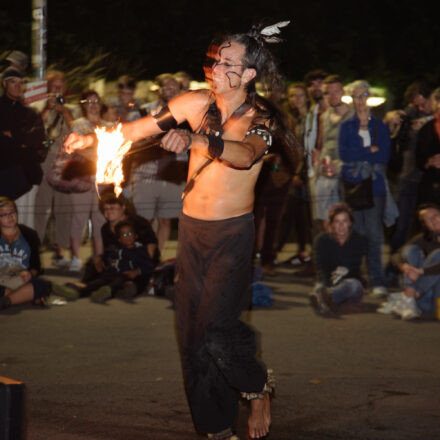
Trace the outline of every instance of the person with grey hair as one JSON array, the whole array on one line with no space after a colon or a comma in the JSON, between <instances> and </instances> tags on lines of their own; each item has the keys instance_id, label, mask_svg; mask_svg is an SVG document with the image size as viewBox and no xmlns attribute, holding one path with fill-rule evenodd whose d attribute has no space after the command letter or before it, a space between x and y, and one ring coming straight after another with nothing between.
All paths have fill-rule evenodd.
<instances>
[{"instance_id":1,"label":"person with grey hair","mask_svg":"<svg viewBox=\"0 0 440 440\"><path fill-rule=\"evenodd\" d=\"M355 230L368 238L368 268L371 293L378 297L384 296L388 293L385 285L385 276L382 264L382 246L384 242L384 222L388 227L393 224L398 214L397 209L390 195L386 174L386 168L390 155L390 138L388 127L379 119L375 117L367 103L370 87L367 81L359 80L351 84L348 88L353 99L355 114L341 125L339 136L339 155L343 162L342 173L345 200L353 208L354 224Z\"/></svg>"}]
</instances>

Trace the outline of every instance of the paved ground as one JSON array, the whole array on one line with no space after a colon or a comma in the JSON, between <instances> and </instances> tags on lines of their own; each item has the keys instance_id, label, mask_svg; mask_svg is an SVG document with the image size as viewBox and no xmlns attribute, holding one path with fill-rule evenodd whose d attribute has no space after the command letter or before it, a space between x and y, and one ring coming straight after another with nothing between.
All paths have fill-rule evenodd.
<instances>
[{"instance_id":1,"label":"paved ground","mask_svg":"<svg viewBox=\"0 0 440 440\"><path fill-rule=\"evenodd\" d=\"M26 386L26 404L27 440L182 440L199 438L193 431L184 395L175 336L172 304L167 298L143 296L131 303L113 299L106 305L93 304L87 298L51 308L24 307L11 309L0 314L0 375L22 380ZM275 291L275 304L269 308L255 309L244 317L261 335L262 358L277 372L278 384L273 406L272 440L363 439L373 440L440 439L440 325L435 321L405 322L375 313L378 302L367 296L363 313L332 319L318 318L309 307L307 297L312 280L293 277L293 269L281 269L278 276L265 282ZM245 439L246 407L242 406L237 424L240 438ZM68 277L51 275L52 280L66 281ZM169 256L173 255L174 247L172 243L168 249Z\"/></svg>"}]
</instances>

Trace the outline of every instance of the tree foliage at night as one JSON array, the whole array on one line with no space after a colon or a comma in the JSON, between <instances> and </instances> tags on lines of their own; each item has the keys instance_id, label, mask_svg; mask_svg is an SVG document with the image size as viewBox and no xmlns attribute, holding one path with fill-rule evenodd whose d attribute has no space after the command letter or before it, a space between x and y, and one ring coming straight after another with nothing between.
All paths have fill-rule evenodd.
<instances>
[{"instance_id":1,"label":"tree foliage at night","mask_svg":"<svg viewBox=\"0 0 440 440\"><path fill-rule=\"evenodd\" d=\"M269 2L242 0L235 2L220 0L212 2L175 0L168 2L145 0L74 0L48 0L48 63L67 69L88 64L96 55L108 54L103 60L104 74L107 79L113 79L122 74L130 72L140 79L151 79L159 73L186 70L196 79L203 79L202 64L205 50L214 34L219 31L246 31L254 23L263 19L267 21L293 20L283 32L284 42L274 48L281 69L287 81L300 80L308 70L320 67L331 73L339 73L347 82L362 77L374 83L386 86L397 96L413 80L425 78L437 86L440 76L440 66L433 61L440 32L436 16L414 2L389 0L362 2L346 1L327 1L291 2L287 7L283 2L275 0ZM16 0L0 7L0 50L18 49L31 53L31 1Z\"/></svg>"}]
</instances>

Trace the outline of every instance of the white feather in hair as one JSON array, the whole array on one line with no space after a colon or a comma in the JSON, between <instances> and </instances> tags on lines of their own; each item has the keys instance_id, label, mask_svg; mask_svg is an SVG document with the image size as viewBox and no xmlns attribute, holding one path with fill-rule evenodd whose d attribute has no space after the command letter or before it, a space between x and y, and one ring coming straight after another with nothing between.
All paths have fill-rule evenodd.
<instances>
[{"instance_id":1,"label":"white feather in hair","mask_svg":"<svg viewBox=\"0 0 440 440\"><path fill-rule=\"evenodd\" d=\"M281 32L280 29L281 28L286 26L290 23L290 19L289 21L283 21L270 26L268 26L264 28L260 31L260 34L266 36L270 37ZM279 40L279 38L275 37L273 37L274 39ZM271 39L266 39L264 40L268 41Z\"/></svg>"}]
</instances>

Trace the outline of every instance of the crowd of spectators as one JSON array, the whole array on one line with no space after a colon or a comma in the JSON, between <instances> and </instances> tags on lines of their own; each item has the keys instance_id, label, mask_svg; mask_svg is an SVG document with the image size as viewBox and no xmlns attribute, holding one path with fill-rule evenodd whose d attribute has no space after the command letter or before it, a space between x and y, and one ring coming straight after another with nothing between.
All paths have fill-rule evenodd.
<instances>
[{"instance_id":1,"label":"crowd of spectators","mask_svg":"<svg viewBox=\"0 0 440 440\"><path fill-rule=\"evenodd\" d=\"M295 267L295 276L310 276L317 282L309 297L318 314L337 313L342 303L359 303L368 289L374 297L384 298L381 313L397 313L405 319L418 318L424 314L433 315L439 290L436 271L438 224L440 210L440 89L431 88L423 82L410 83L405 93L406 107L381 113L368 104L372 89L366 80L358 80L347 84L341 76L318 69L311 71L300 81L288 83L285 89L269 91L266 97L283 111L286 122L298 141L297 151L286 151L275 139L270 154L266 154L255 192L255 259L262 267L264 277L275 277L280 265ZM53 251L52 265L75 274L82 273L81 281L68 286L52 285L52 292L70 299L87 296L100 302L119 295L130 297L143 292L171 233L173 219L177 219L182 208L181 195L186 179L188 155L169 153L154 145L155 138L139 141L135 147L147 142L154 146L126 157L124 164L125 181L122 195L119 199L104 193L100 201L94 178L96 167L91 150L89 159L62 151L63 141L69 132L92 133L97 126L112 126L158 112L175 96L190 89L190 76L184 72L162 74L155 78L156 100L143 101L136 97L137 81L128 74L118 78L113 96L102 96L94 89L86 88L76 102L68 99L65 73L54 70L47 72L47 98L29 106L23 103L27 59L16 52L15 62L3 69L1 78L3 93L0 99L0 190L1 270L12 265L4 251L20 244L32 258L21 262L23 283L15 291L4 285L0 294L2 307L30 301L44 302L40 263L36 265L35 249L42 244ZM288 241L297 243L296 252L285 261L278 259ZM80 249L87 238L92 241L92 258L82 262ZM389 245L390 257L383 261L385 243Z\"/></svg>"}]
</instances>

